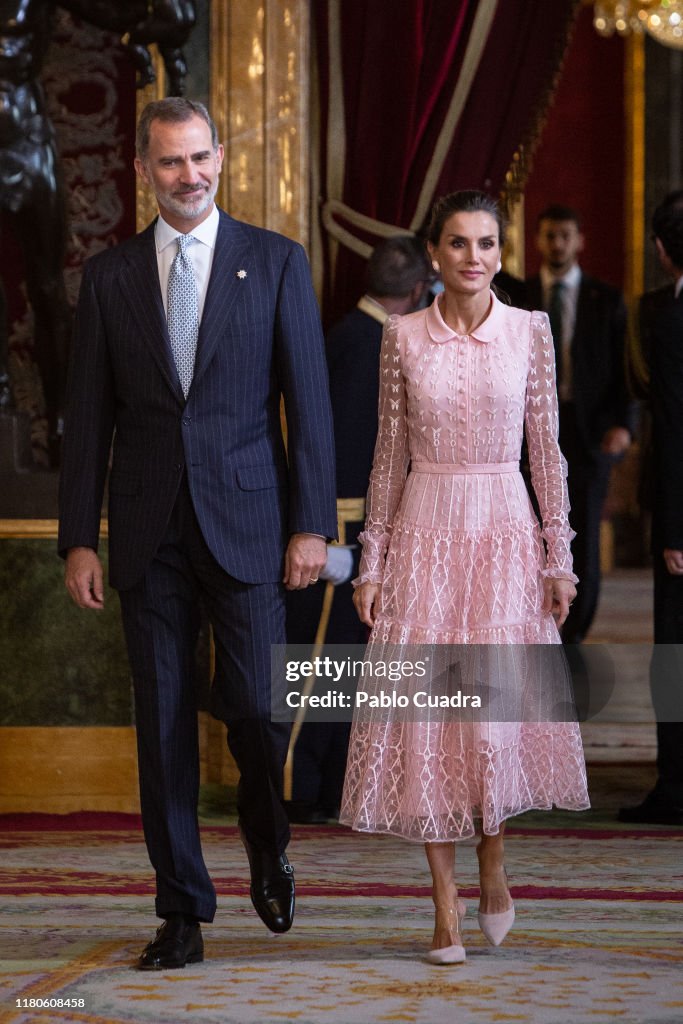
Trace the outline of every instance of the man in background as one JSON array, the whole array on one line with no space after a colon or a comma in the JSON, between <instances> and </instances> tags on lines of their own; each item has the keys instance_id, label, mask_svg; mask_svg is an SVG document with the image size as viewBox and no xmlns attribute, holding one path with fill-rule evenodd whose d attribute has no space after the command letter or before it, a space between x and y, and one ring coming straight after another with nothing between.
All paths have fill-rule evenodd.
<instances>
[{"instance_id":1,"label":"man in background","mask_svg":"<svg viewBox=\"0 0 683 1024\"><path fill-rule=\"evenodd\" d=\"M652 505L652 544L654 579L654 646L650 669L651 694L657 722L657 780L654 788L639 805L620 809L618 817L623 822L683 826L683 287L683 190L667 196L653 214L652 228L659 261L672 282L669 290L661 289L647 300L641 313L646 317L646 358L650 368L650 406L652 421L653 498Z\"/></svg>"},{"instance_id":2,"label":"man in background","mask_svg":"<svg viewBox=\"0 0 683 1024\"><path fill-rule=\"evenodd\" d=\"M625 453L631 443L636 407L627 390L625 367L626 308L619 290L584 274L577 260L585 245L578 214L571 208L556 204L547 207L538 217L536 244L542 260L540 274L527 280L528 308L548 311L555 346L560 428L560 446L568 464L568 489L571 508L570 522L577 535L572 544L574 569L579 578L576 598L561 632L564 643L579 643L587 636L597 608L600 585L600 523L613 463Z\"/></svg>"},{"instance_id":3,"label":"man in background","mask_svg":"<svg viewBox=\"0 0 683 1024\"><path fill-rule=\"evenodd\" d=\"M351 577L357 575L360 556L359 536L365 519L365 501L378 426L380 351L383 326L389 316L411 313L423 302L434 276L423 242L412 236L399 235L380 242L371 254L366 270L366 291L355 307L328 330L326 348L335 435L339 532L346 551L330 545L328 566L321 574L322 582L304 592L288 594L287 633L288 643L366 644L367 628L360 622L352 602ZM349 723L313 723L304 721L296 739L293 755L292 800L288 807L291 821L311 823L336 819L340 803L348 743Z\"/></svg>"}]
</instances>

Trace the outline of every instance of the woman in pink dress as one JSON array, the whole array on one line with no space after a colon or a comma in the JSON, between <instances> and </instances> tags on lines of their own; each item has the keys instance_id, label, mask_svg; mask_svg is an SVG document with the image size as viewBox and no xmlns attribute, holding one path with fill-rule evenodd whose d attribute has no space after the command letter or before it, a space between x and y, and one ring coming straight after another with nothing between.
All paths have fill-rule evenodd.
<instances>
[{"instance_id":1,"label":"woman in pink dress","mask_svg":"<svg viewBox=\"0 0 683 1024\"><path fill-rule=\"evenodd\" d=\"M386 321L382 345L379 429L369 490L361 566L353 599L360 618L372 628L366 660L379 659L388 652L434 650L433 645L461 645L460 678L468 674L497 694L511 685L510 658L526 666L529 652L554 654L553 683L568 690L556 657L562 657L558 630L576 593L571 557L565 463L557 443L558 422L553 343L546 314L504 306L490 288L500 263L504 226L496 201L481 192L463 190L440 199L433 210L427 245L435 268L441 275L445 290L428 309ZM581 736L575 720L554 721L548 713L527 705L547 689L541 677L518 711L500 721L453 716L414 721L396 711L356 717L351 734L341 821L361 831L390 833L424 843L433 883L436 927L427 959L435 964L465 961L460 928L464 909L454 877L455 841L475 835L475 819L481 820L481 838L477 847L480 883L479 924L489 942L498 946L515 920L505 872L503 837L506 818L533 808L560 807L581 810L589 807ZM540 527L518 466L524 430L527 438L532 479L542 518Z\"/></svg>"}]
</instances>

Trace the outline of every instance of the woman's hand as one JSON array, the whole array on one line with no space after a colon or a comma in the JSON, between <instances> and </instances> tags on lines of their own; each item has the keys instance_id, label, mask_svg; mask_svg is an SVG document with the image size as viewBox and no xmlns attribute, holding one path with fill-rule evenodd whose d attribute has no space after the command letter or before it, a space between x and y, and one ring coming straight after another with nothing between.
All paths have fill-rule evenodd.
<instances>
[{"instance_id":1,"label":"woman's hand","mask_svg":"<svg viewBox=\"0 0 683 1024\"><path fill-rule=\"evenodd\" d=\"M381 585L376 583L367 582L362 584L355 589L353 596L353 603L359 617L362 622L372 628L375 623L377 606L381 589Z\"/></svg>"},{"instance_id":2,"label":"woman's hand","mask_svg":"<svg viewBox=\"0 0 683 1024\"><path fill-rule=\"evenodd\" d=\"M576 587L571 581L564 579L546 578L544 580L544 600L542 610L544 614L552 613L558 628L564 623L569 613L570 606L576 596Z\"/></svg>"}]
</instances>

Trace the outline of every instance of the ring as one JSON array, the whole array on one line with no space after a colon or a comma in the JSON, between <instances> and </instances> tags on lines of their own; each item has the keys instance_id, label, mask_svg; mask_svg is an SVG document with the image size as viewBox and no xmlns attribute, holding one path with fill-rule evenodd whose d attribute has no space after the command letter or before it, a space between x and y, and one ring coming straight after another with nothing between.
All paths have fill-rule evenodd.
<instances>
[{"instance_id":1,"label":"ring","mask_svg":"<svg viewBox=\"0 0 683 1024\"><path fill-rule=\"evenodd\" d=\"M310 584L317 583L319 578L320 577L316 577L314 578L310 578L309 581Z\"/></svg>"}]
</instances>

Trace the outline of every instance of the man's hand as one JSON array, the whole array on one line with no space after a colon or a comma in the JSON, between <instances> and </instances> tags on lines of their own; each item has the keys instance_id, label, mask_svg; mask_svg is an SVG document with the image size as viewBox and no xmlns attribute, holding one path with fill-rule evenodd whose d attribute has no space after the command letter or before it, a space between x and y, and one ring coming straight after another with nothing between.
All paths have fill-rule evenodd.
<instances>
[{"instance_id":1,"label":"man's hand","mask_svg":"<svg viewBox=\"0 0 683 1024\"><path fill-rule=\"evenodd\" d=\"M542 610L544 614L552 613L558 628L564 623L569 613L570 606L576 596L576 587L571 581L563 579L544 578L544 599Z\"/></svg>"},{"instance_id":2,"label":"man's hand","mask_svg":"<svg viewBox=\"0 0 683 1024\"><path fill-rule=\"evenodd\" d=\"M360 620L366 625L372 628L375 623L377 607L381 590L381 585L376 583L366 582L356 588L353 595L353 602Z\"/></svg>"},{"instance_id":3,"label":"man's hand","mask_svg":"<svg viewBox=\"0 0 683 1024\"><path fill-rule=\"evenodd\" d=\"M631 434L626 428L620 427L613 427L606 431L602 439L601 446L601 451L605 454L613 456L619 456L624 454L631 444Z\"/></svg>"},{"instance_id":4,"label":"man's hand","mask_svg":"<svg viewBox=\"0 0 683 1024\"><path fill-rule=\"evenodd\" d=\"M291 536L285 555L285 571L283 582L288 590L304 589L311 584L316 583L327 558L327 544L324 538L309 533L296 533Z\"/></svg>"},{"instance_id":5,"label":"man's hand","mask_svg":"<svg viewBox=\"0 0 683 1024\"><path fill-rule=\"evenodd\" d=\"M101 610L104 606L103 571L101 563L96 553L93 549L85 547L76 547L69 550L66 557L65 572L65 584L73 600L80 607Z\"/></svg>"},{"instance_id":6,"label":"man's hand","mask_svg":"<svg viewBox=\"0 0 683 1024\"><path fill-rule=\"evenodd\" d=\"M683 575L683 551L674 549L664 549L663 556L666 566L668 572L673 575Z\"/></svg>"}]
</instances>

